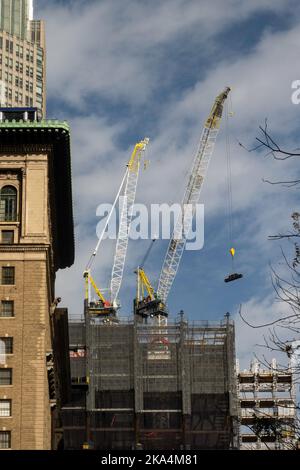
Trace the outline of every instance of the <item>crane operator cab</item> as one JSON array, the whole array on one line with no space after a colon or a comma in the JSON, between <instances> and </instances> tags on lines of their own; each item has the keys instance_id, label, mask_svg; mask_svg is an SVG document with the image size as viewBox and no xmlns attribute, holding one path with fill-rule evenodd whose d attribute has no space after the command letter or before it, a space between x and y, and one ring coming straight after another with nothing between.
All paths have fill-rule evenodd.
<instances>
[{"instance_id":1,"label":"crane operator cab","mask_svg":"<svg viewBox=\"0 0 300 470\"><path fill-rule=\"evenodd\" d=\"M100 300L89 302L89 313L94 315L101 316L113 316L116 314L116 310L114 306L109 302L107 301L103 301L99 299Z\"/></svg>"}]
</instances>

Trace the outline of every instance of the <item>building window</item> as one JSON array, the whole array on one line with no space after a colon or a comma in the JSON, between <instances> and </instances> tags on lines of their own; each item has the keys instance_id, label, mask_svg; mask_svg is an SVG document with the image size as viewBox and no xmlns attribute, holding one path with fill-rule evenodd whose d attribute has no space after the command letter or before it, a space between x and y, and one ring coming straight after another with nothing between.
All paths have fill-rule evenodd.
<instances>
[{"instance_id":1,"label":"building window","mask_svg":"<svg viewBox=\"0 0 300 470\"><path fill-rule=\"evenodd\" d=\"M0 417L11 417L11 400L6 400L0 399Z\"/></svg>"},{"instance_id":2,"label":"building window","mask_svg":"<svg viewBox=\"0 0 300 470\"><path fill-rule=\"evenodd\" d=\"M0 221L17 221L17 191L15 187L11 186L5 186L1 189L0 198Z\"/></svg>"},{"instance_id":3,"label":"building window","mask_svg":"<svg viewBox=\"0 0 300 470\"><path fill-rule=\"evenodd\" d=\"M3 344L4 346L4 351L2 351L3 353L8 354L13 354L13 338L11 337L0 337L0 343L3 348Z\"/></svg>"},{"instance_id":4,"label":"building window","mask_svg":"<svg viewBox=\"0 0 300 470\"><path fill-rule=\"evenodd\" d=\"M9 300L5 300L1 302L0 318L1 317L7 318L10 317L14 317L14 301Z\"/></svg>"},{"instance_id":5,"label":"building window","mask_svg":"<svg viewBox=\"0 0 300 470\"><path fill-rule=\"evenodd\" d=\"M42 82L43 80L43 75L42 74L37 72L36 75L36 79L38 82Z\"/></svg>"},{"instance_id":6,"label":"building window","mask_svg":"<svg viewBox=\"0 0 300 470\"><path fill-rule=\"evenodd\" d=\"M12 369L10 368L0 368L0 387L1 385L3 386L12 385Z\"/></svg>"},{"instance_id":7,"label":"building window","mask_svg":"<svg viewBox=\"0 0 300 470\"><path fill-rule=\"evenodd\" d=\"M9 431L0 431L0 449L10 449L11 447L11 432Z\"/></svg>"},{"instance_id":8,"label":"building window","mask_svg":"<svg viewBox=\"0 0 300 470\"><path fill-rule=\"evenodd\" d=\"M15 281L15 268L13 267L2 267L2 285L14 285Z\"/></svg>"},{"instance_id":9,"label":"building window","mask_svg":"<svg viewBox=\"0 0 300 470\"><path fill-rule=\"evenodd\" d=\"M1 243L4 244L13 244L14 242L14 231L12 230L2 230L1 235Z\"/></svg>"},{"instance_id":10,"label":"building window","mask_svg":"<svg viewBox=\"0 0 300 470\"><path fill-rule=\"evenodd\" d=\"M12 54L13 52L13 41L7 40L6 41L6 52L8 52Z\"/></svg>"},{"instance_id":11,"label":"building window","mask_svg":"<svg viewBox=\"0 0 300 470\"><path fill-rule=\"evenodd\" d=\"M16 47L16 56L21 58L22 60L23 56L23 46L17 44Z\"/></svg>"}]
</instances>

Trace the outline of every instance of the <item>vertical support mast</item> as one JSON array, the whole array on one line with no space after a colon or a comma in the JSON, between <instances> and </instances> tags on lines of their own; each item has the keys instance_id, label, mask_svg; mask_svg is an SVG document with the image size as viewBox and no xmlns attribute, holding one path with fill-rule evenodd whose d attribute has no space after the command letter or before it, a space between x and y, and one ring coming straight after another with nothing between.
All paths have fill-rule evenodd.
<instances>
[{"instance_id":1,"label":"vertical support mast","mask_svg":"<svg viewBox=\"0 0 300 470\"><path fill-rule=\"evenodd\" d=\"M166 303L167 299L169 293L176 275L186 243L186 239L190 230L195 212L195 206L198 201L202 187L204 178L211 158L218 133L223 110L223 105L231 89L227 87L216 99L210 114L205 123L201 137L199 147L191 171L189 180L182 203L182 209L184 214L183 221L180 216L175 225L172 237L169 244L160 275L158 286L157 295L163 303ZM191 210L185 211L186 204L191 205Z\"/></svg>"},{"instance_id":2,"label":"vertical support mast","mask_svg":"<svg viewBox=\"0 0 300 470\"><path fill-rule=\"evenodd\" d=\"M123 203L120 217L118 238L117 241L111 279L111 303L116 303L121 285L126 257L130 227L133 213L133 206L135 199L137 185L141 158L149 142L149 138L146 138L137 144L136 144L130 160L128 164L128 171L123 199Z\"/></svg>"}]
</instances>

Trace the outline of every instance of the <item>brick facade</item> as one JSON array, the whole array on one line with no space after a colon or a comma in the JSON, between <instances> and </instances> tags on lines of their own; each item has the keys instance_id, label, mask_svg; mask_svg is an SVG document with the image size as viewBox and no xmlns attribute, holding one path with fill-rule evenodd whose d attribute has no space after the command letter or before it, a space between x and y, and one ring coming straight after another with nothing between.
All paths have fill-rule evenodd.
<instances>
[{"instance_id":1,"label":"brick facade","mask_svg":"<svg viewBox=\"0 0 300 470\"><path fill-rule=\"evenodd\" d=\"M14 304L14 318L0 318L0 337L13 337L13 354L6 357L5 367L12 368L12 385L0 386L0 399L12 399L12 417L0 417L0 430L11 430L11 448L16 449L51 449L51 408L49 400L46 355L47 351L51 351L50 308L53 297L54 272L51 266L50 225L49 221L48 170L48 162L47 155L31 155L23 156L11 155L2 155L0 165L0 191L2 186L13 184L18 188L18 211L17 222L0 222L6 229L12 226L15 231L15 245L0 245L0 273L3 266L15 267L15 285L0 285L0 300L12 300Z\"/></svg>"}]
</instances>

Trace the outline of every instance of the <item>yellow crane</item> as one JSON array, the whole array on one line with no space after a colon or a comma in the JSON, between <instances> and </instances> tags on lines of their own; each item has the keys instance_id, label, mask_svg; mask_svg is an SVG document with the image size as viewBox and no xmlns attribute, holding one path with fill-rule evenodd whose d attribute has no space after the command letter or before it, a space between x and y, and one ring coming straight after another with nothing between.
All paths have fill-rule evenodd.
<instances>
[{"instance_id":1,"label":"yellow crane","mask_svg":"<svg viewBox=\"0 0 300 470\"><path fill-rule=\"evenodd\" d=\"M167 299L177 273L185 247L187 237L190 230L195 212L196 205L198 202L205 177L214 148L218 133L223 112L224 103L228 96L230 88L226 87L223 92L218 95L215 100L209 115L204 124L197 153L196 153L187 184L182 202L182 208L190 205L193 209L182 216L181 214L175 224L173 233L171 237L160 274L156 293L153 293L155 299L149 302L145 302L145 296L141 301L139 295L137 295L135 312L142 317L154 316L154 322L161 326L166 324L168 315L166 307ZM138 270L138 283L144 283L146 290L149 280L143 271ZM155 301L159 309L154 313L153 308ZM154 292L152 286L150 292ZM144 301L145 306L141 305Z\"/></svg>"},{"instance_id":2,"label":"yellow crane","mask_svg":"<svg viewBox=\"0 0 300 470\"><path fill-rule=\"evenodd\" d=\"M149 256L154 244L157 239L153 239L148 249L140 266L139 265L135 272L137 276L137 286L136 297L134 301L134 312L136 318L141 318L146 319L150 316L152 319L159 312L161 316L167 316L167 311L165 305L159 300L151 283L144 269L145 263Z\"/></svg>"},{"instance_id":3,"label":"yellow crane","mask_svg":"<svg viewBox=\"0 0 300 470\"><path fill-rule=\"evenodd\" d=\"M136 271L137 277L137 291L136 298L134 304L134 310L137 317L148 319L149 315L152 319L156 315L167 316L166 306L158 299L156 294L147 275L142 267L138 267Z\"/></svg>"},{"instance_id":4,"label":"yellow crane","mask_svg":"<svg viewBox=\"0 0 300 470\"><path fill-rule=\"evenodd\" d=\"M148 137L136 144L132 153L115 199L107 219L96 246L88 262L83 275L85 280L85 299L90 313L103 316L116 316L117 310L120 306L118 296L122 281L128 244L129 233L133 212L133 207L135 199L141 160L149 141ZM108 299L97 285L91 274L91 269L103 239L106 229L121 195L123 190L123 200L120 216L119 228L115 251L114 260L110 284L110 294ZM91 300L91 287L93 288L98 298L96 302Z\"/></svg>"}]
</instances>

